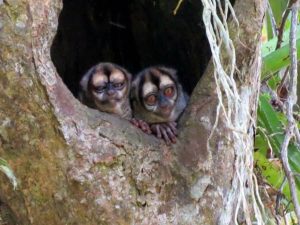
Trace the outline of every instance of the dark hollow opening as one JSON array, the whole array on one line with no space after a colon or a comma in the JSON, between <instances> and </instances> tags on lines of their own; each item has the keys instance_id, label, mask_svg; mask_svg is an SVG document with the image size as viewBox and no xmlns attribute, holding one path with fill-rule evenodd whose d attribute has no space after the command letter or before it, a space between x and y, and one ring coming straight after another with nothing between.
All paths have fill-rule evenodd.
<instances>
[{"instance_id":1,"label":"dark hollow opening","mask_svg":"<svg viewBox=\"0 0 300 225\"><path fill-rule=\"evenodd\" d=\"M98 62L111 61L124 67L134 74L146 67L159 64L173 67L177 70L181 81L187 92L191 92L204 71L210 57L210 51L202 21L202 5L200 0L184 0L176 15L172 14L178 0L110 0L63 0L63 9L59 17L59 26L51 50L51 56L59 74L72 92L76 97L79 87L79 82L84 73L92 66Z\"/></svg>"}]
</instances>

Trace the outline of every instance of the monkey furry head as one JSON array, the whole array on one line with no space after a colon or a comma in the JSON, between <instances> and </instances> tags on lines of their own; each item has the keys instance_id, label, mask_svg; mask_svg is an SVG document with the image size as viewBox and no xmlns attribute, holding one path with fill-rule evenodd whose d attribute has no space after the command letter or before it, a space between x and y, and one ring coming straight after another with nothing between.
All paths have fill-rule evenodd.
<instances>
[{"instance_id":1,"label":"monkey furry head","mask_svg":"<svg viewBox=\"0 0 300 225\"><path fill-rule=\"evenodd\" d=\"M100 63L92 67L83 77L80 82L81 92L79 95L79 97L82 102L90 107L95 108L101 111L114 114L127 119L131 118L131 109L129 101L129 95L131 84L131 74L125 69L117 65L112 63L104 62L105 63Z\"/></svg>"},{"instance_id":2,"label":"monkey furry head","mask_svg":"<svg viewBox=\"0 0 300 225\"><path fill-rule=\"evenodd\" d=\"M145 69L138 74L136 76L132 84L131 96L134 115L135 118L140 119L150 124L156 123L173 122L177 120L180 115L183 111L187 104L188 96L184 92L181 85L178 81L176 73L176 70L162 66L154 66Z\"/></svg>"}]
</instances>

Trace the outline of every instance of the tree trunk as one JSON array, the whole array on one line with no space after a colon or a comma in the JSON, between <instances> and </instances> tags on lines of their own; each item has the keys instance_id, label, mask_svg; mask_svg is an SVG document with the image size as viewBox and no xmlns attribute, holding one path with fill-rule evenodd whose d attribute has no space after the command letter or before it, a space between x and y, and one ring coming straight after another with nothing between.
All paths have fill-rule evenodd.
<instances>
[{"instance_id":1,"label":"tree trunk","mask_svg":"<svg viewBox=\"0 0 300 225\"><path fill-rule=\"evenodd\" d=\"M5 224L149 224L232 224L236 196L232 195L231 190L235 167L235 153L230 140L233 131L224 125L225 118L221 115L215 132L210 141L210 148L207 148L207 142L216 118L217 100L212 62L193 92L189 105L180 122L180 134L176 145L168 146L154 137L144 134L125 121L87 108L79 103L65 86L57 73L50 59L50 48L57 28L58 16L63 4L60 0L27 0L21 1L7 0L0 2L0 43L1 49L0 88L0 156L8 161L19 181L17 190L13 190L5 176L0 174L0 214ZM259 84L260 56L260 37L264 12L264 1L254 0L236 0L235 9L239 22L238 33L235 26L231 25L232 35L237 53L237 68L243 75L244 79L237 81L240 94L248 106L240 110L240 114L250 113L255 119ZM248 137L252 139L252 121L240 121L248 126Z\"/></svg>"}]
</instances>

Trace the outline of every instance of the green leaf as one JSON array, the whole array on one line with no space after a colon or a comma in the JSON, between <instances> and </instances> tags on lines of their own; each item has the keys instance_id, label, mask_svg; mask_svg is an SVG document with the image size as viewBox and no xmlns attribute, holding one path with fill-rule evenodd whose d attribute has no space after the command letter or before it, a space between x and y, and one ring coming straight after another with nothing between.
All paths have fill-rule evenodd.
<instances>
[{"instance_id":1,"label":"green leaf","mask_svg":"<svg viewBox=\"0 0 300 225\"><path fill-rule=\"evenodd\" d=\"M262 154L259 151L255 153L254 158L255 156L256 165L259 166L261 173L263 176L273 188L278 189L279 189L283 181L284 177L285 177L284 172L281 167L277 165L275 161L272 161L268 160L266 156ZM287 192L283 193L288 196L289 194L288 190Z\"/></svg>"},{"instance_id":2,"label":"green leaf","mask_svg":"<svg viewBox=\"0 0 300 225\"><path fill-rule=\"evenodd\" d=\"M16 189L17 185L17 180L12 170L9 166L7 162L2 158L0 158L0 171L2 171L8 178L12 184L14 189Z\"/></svg>"},{"instance_id":3,"label":"green leaf","mask_svg":"<svg viewBox=\"0 0 300 225\"><path fill-rule=\"evenodd\" d=\"M274 74L274 76L272 76L269 80L268 78L268 83L269 87L273 90L277 90L278 87L281 82L282 78L278 75L280 74Z\"/></svg>"},{"instance_id":4,"label":"green leaf","mask_svg":"<svg viewBox=\"0 0 300 225\"><path fill-rule=\"evenodd\" d=\"M275 37L262 45L262 56L263 58L275 51L276 46L279 38ZM289 38L290 30L288 29L283 33L281 46L285 46L289 44ZM297 39L300 38L300 25L298 25L297 28Z\"/></svg>"},{"instance_id":5,"label":"green leaf","mask_svg":"<svg viewBox=\"0 0 300 225\"><path fill-rule=\"evenodd\" d=\"M262 49L263 64L262 69L262 78L264 78L268 75L270 75L289 65L290 64L289 47L289 30L285 31L283 37L282 47L276 50L275 50L277 42L277 37L272 39L269 41L263 44ZM299 58L300 54L300 25L298 25L297 28L297 37L296 35L297 43L297 55Z\"/></svg>"},{"instance_id":6,"label":"green leaf","mask_svg":"<svg viewBox=\"0 0 300 225\"><path fill-rule=\"evenodd\" d=\"M271 186L275 189L279 190L279 189L282 184L285 177L285 174L283 169L280 165L276 160L269 160L265 155L260 153L260 151L256 151L254 155L255 160L256 164L260 170L260 171L262 175ZM286 181L283 187L282 192L286 198L290 201L291 199L291 195L289 187L288 182ZM296 177L296 183L298 189L299 187L299 181ZM298 199L300 199L300 194L298 194Z\"/></svg>"},{"instance_id":7,"label":"green leaf","mask_svg":"<svg viewBox=\"0 0 300 225\"><path fill-rule=\"evenodd\" d=\"M271 6L273 14L274 17L276 22L277 26L280 24L282 17L282 15L287 5L288 1L289 0L269 0L269 2ZM272 37L272 34L270 20L268 15L267 19L268 25L267 23L268 29L268 36L271 37Z\"/></svg>"},{"instance_id":8,"label":"green leaf","mask_svg":"<svg viewBox=\"0 0 300 225\"><path fill-rule=\"evenodd\" d=\"M271 144L274 149L273 149L277 155L278 154L280 150L280 144L283 140L282 134L283 134L282 124L280 120L279 119L278 115L270 104L269 102L271 98L267 95L261 95L260 98L258 112L258 125L263 128L267 130L265 131L268 136L273 136L270 139Z\"/></svg>"},{"instance_id":9,"label":"green leaf","mask_svg":"<svg viewBox=\"0 0 300 225\"><path fill-rule=\"evenodd\" d=\"M258 115L258 133L256 137L256 147L258 150L255 154L256 159L259 163L258 162L259 167L263 170L263 175L274 188L278 188L283 179L283 173L282 169L277 167L273 164L266 158L269 147L270 146L275 154L279 157L281 148L284 138L284 124L286 124L286 118L282 116L282 113L275 111L270 102L270 97L266 94L261 95L259 100ZM291 169L296 173L300 173L300 150L295 144L291 142L288 148L288 158ZM284 189L285 196L290 200L290 192L287 185ZM300 190L300 181L299 177L296 177L296 185L298 190ZM299 201L300 199L300 195L298 195Z\"/></svg>"}]
</instances>

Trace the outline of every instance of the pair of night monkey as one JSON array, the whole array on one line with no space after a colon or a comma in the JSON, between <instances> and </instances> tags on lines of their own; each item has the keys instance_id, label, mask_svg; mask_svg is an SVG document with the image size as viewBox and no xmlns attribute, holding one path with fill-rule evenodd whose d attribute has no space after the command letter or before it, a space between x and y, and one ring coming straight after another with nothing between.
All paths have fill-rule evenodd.
<instances>
[{"instance_id":1,"label":"pair of night monkey","mask_svg":"<svg viewBox=\"0 0 300 225\"><path fill-rule=\"evenodd\" d=\"M128 119L136 126L143 130L144 132L149 134L153 133L159 138L163 138L167 144L175 143L177 134L176 122L179 117L187 105L188 95L183 91L182 87L177 78L176 70L162 66L153 66L145 69L138 73L132 81L132 76L127 70L116 64L104 62L106 63L100 63L92 67L83 77L80 82L81 91L79 95L81 102L91 107L107 113L115 114L123 118Z\"/></svg>"}]
</instances>

